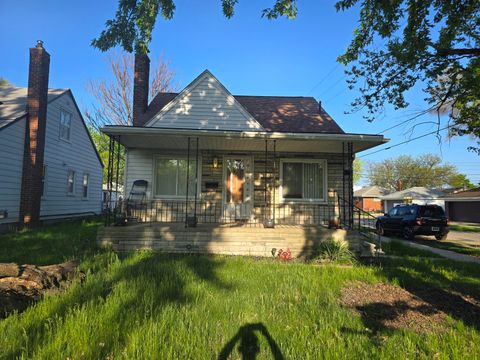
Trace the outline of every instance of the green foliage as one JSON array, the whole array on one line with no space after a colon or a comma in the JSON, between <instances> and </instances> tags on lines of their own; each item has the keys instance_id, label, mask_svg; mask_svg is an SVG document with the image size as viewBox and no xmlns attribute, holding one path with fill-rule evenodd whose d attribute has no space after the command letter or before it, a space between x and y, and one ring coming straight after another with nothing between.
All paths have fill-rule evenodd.
<instances>
[{"instance_id":1,"label":"green foliage","mask_svg":"<svg viewBox=\"0 0 480 360\"><path fill-rule=\"evenodd\" d=\"M358 87L361 94L352 104L353 110L368 109L366 119L373 121L383 109L386 103L392 104L396 110L409 106L404 95L417 83L423 84L430 107L424 113L434 112L438 113L438 123L441 114L448 113L452 124L451 135L471 134L479 138L480 131L480 2L471 0L443 1L432 0L418 1L398 0L394 1L368 1L360 3L360 21L353 38L345 53L337 59L342 63L350 66L348 71L350 88ZM359 0L342 0L336 3L337 11L345 11L359 4Z\"/></svg>"},{"instance_id":2,"label":"green foliage","mask_svg":"<svg viewBox=\"0 0 480 360\"><path fill-rule=\"evenodd\" d=\"M6 79L2 77L0 77L0 87L5 87L13 85Z\"/></svg>"},{"instance_id":3,"label":"green foliage","mask_svg":"<svg viewBox=\"0 0 480 360\"><path fill-rule=\"evenodd\" d=\"M101 32L100 36L92 41L92 45L102 51L106 51L111 48L116 46L120 46L126 51L130 53L134 52L140 54L144 54L148 53L148 49L157 16L160 12L162 17L168 20L172 19L174 14L175 8L174 0L120 0L116 14L114 19L106 21L106 29ZM275 0L273 7L262 10L262 16L271 19L275 19L280 16L284 16L290 19L294 19L297 14L296 0ZM221 0L222 9L225 17L230 18L234 15L234 8L239 0Z\"/></svg>"},{"instance_id":4,"label":"green foliage","mask_svg":"<svg viewBox=\"0 0 480 360\"><path fill-rule=\"evenodd\" d=\"M313 258L320 260L336 262L352 262L354 259L354 255L349 249L348 242L340 240L330 239L322 241L314 250L313 253Z\"/></svg>"},{"instance_id":5,"label":"green foliage","mask_svg":"<svg viewBox=\"0 0 480 360\"><path fill-rule=\"evenodd\" d=\"M431 154L424 154L416 157L405 155L394 158L387 159L377 163L370 163L368 169L368 176L370 185L377 185L395 191L417 186L435 188L439 188L449 184L452 177L457 174L455 166L448 164L442 164L442 160L439 156Z\"/></svg>"},{"instance_id":6,"label":"green foliage","mask_svg":"<svg viewBox=\"0 0 480 360\"><path fill-rule=\"evenodd\" d=\"M363 173L363 164L361 160L357 158L353 162L353 182L354 184L358 184L362 177Z\"/></svg>"},{"instance_id":7,"label":"green foliage","mask_svg":"<svg viewBox=\"0 0 480 360\"><path fill-rule=\"evenodd\" d=\"M89 125L88 129L91 135L93 141L97 149L101 159L104 165L103 172L103 181L106 182L107 181L108 169L109 145L109 137L105 134L93 127ZM124 168L125 164L124 153L123 145L120 148L121 153L119 165L119 174L118 185L121 186L123 185ZM116 155L113 160L114 168L114 182L117 182L116 178L117 158ZM115 155L117 151L117 148L115 148Z\"/></svg>"},{"instance_id":8,"label":"green foliage","mask_svg":"<svg viewBox=\"0 0 480 360\"><path fill-rule=\"evenodd\" d=\"M449 182L449 185L454 188L458 189L462 188L469 189L475 188L475 185L472 183L470 181L465 174L461 174L459 173L452 176Z\"/></svg>"},{"instance_id":9,"label":"green foliage","mask_svg":"<svg viewBox=\"0 0 480 360\"><path fill-rule=\"evenodd\" d=\"M480 342L479 319L471 315L472 304L463 299L465 308L456 306L463 298L479 299L480 273L477 264L460 264L450 261L407 258L396 261L383 260L381 267L355 264L350 267L340 267L333 264L318 266L301 263L289 263L243 257L201 256L186 256L146 252L140 252L119 256L111 252L98 250L90 239L95 233L96 226L89 222L73 222L15 234L0 235L1 261L15 261L20 263L55 262L78 255L68 248L69 241L76 247L85 242L81 268L87 275L84 283L75 283L63 293L49 296L20 314L14 314L0 321L0 358L49 359L205 359L216 359L225 347L245 325L262 323L286 359L304 358L309 359L320 358L361 359L399 358L399 348L403 357L429 359L437 357L448 359L472 358L474 345ZM353 282L400 284L411 291L430 289L449 305L442 308L449 316L443 332L416 333L410 329L373 328L363 315L345 308L339 301L341 289ZM260 332L254 332L253 342L258 350L258 359L272 358L269 342ZM51 253L60 243L62 248L58 255L52 257ZM236 345L231 358L242 358ZM424 301L434 301L436 297L429 295ZM385 312L386 304L380 303L378 308Z\"/></svg>"}]
</instances>

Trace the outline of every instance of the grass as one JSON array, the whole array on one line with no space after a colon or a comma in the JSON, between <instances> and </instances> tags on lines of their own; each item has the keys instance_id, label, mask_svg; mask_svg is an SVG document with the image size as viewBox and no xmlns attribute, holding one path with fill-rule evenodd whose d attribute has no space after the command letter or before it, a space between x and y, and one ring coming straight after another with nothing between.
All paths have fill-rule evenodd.
<instances>
[{"instance_id":1,"label":"grass","mask_svg":"<svg viewBox=\"0 0 480 360\"><path fill-rule=\"evenodd\" d=\"M438 255L426 250L418 249L413 248L407 245L403 244L399 241L392 240L389 242L382 241L382 250L388 255L407 257L414 257L437 258L442 258Z\"/></svg>"},{"instance_id":2,"label":"grass","mask_svg":"<svg viewBox=\"0 0 480 360\"><path fill-rule=\"evenodd\" d=\"M451 230L457 231L472 232L480 232L480 225L473 225L455 224L449 224L450 231Z\"/></svg>"},{"instance_id":3,"label":"grass","mask_svg":"<svg viewBox=\"0 0 480 360\"><path fill-rule=\"evenodd\" d=\"M88 273L84 284L75 283L63 294L46 298L21 314L13 314L0 322L0 358L59 359L102 359L106 358L143 359L211 359L230 353L231 358L241 358L241 354L258 352L258 359L275 358L296 359L341 358L347 359L414 358L465 359L479 357L477 346L480 341L480 320L460 306L461 311L444 309L449 316L445 331L441 333L418 334L410 330L372 329L359 314L341 306L338 301L342 287L352 281L373 283L382 281L400 285L415 294L428 287L445 292L445 296L451 296L450 291L480 300L480 271L477 265L455 263L447 260L432 261L416 255L397 260L385 260L381 265L319 266L295 262L239 257L170 255L150 252L137 252L120 257L113 252L96 250L92 245L98 220L51 226L40 230L0 236L1 261L14 261L22 263L46 263L63 261L73 257L82 258L81 268Z\"/></svg>"}]
</instances>

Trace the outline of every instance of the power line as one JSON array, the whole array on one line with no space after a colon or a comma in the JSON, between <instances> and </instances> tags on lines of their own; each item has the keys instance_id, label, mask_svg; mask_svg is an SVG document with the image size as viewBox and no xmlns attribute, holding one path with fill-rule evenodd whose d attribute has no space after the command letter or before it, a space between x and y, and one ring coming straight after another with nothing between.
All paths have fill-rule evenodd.
<instances>
[{"instance_id":1,"label":"power line","mask_svg":"<svg viewBox=\"0 0 480 360\"><path fill-rule=\"evenodd\" d=\"M364 155L358 156L358 158L366 157L367 156L383 151L389 150L393 148L401 145L406 144L411 142L436 133L449 128L453 126L451 125L445 127L419 136L402 142L392 145L388 147L371 152Z\"/></svg>"},{"instance_id":2,"label":"power line","mask_svg":"<svg viewBox=\"0 0 480 360\"><path fill-rule=\"evenodd\" d=\"M336 70L339 68L340 64L341 63L337 63L318 83L314 85L311 89L307 94L307 95L311 93L320 85Z\"/></svg>"}]
</instances>

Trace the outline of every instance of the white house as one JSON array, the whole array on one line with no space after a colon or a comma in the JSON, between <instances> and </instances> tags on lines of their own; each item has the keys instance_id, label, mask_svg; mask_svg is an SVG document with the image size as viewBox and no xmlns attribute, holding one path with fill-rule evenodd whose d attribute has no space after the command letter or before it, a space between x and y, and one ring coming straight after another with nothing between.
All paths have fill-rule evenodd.
<instances>
[{"instance_id":1,"label":"white house","mask_svg":"<svg viewBox=\"0 0 480 360\"><path fill-rule=\"evenodd\" d=\"M102 163L70 89L48 89L49 56L40 41L36 48L30 50L29 88L9 87L0 87L0 228L18 224L25 224L54 219L88 215L101 213L102 193Z\"/></svg>"},{"instance_id":2,"label":"white house","mask_svg":"<svg viewBox=\"0 0 480 360\"><path fill-rule=\"evenodd\" d=\"M413 187L404 190L395 192L381 197L384 203L384 211L387 212L392 208L398 205L405 203L410 203L422 205L427 204L434 204L439 205L443 208L445 207L445 203L442 198L446 195L443 191L436 189L432 189L424 187Z\"/></svg>"}]
</instances>

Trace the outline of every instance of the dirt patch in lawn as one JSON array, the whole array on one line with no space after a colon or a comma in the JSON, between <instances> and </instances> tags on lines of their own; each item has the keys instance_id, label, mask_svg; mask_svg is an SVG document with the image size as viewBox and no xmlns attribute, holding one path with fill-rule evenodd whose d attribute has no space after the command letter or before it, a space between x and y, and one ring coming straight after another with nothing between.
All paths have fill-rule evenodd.
<instances>
[{"instance_id":1,"label":"dirt patch in lawn","mask_svg":"<svg viewBox=\"0 0 480 360\"><path fill-rule=\"evenodd\" d=\"M358 282L355 282L342 289L341 303L360 312L365 325L369 329L375 333L382 330L386 330L409 329L421 333L441 330L445 317L445 313L436 307L407 291L399 287L384 283L371 284Z\"/></svg>"}]
</instances>

